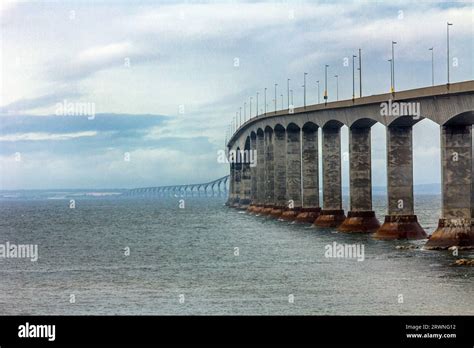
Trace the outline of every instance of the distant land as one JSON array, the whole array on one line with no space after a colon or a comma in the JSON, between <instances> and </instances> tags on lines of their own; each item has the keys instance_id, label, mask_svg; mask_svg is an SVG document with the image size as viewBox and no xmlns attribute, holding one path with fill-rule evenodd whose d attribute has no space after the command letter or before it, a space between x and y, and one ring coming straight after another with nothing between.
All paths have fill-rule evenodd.
<instances>
[{"instance_id":1,"label":"distant land","mask_svg":"<svg viewBox=\"0 0 474 348\"><path fill-rule=\"evenodd\" d=\"M63 199L86 198L104 198L117 196L128 190L118 188L116 189L62 189L40 190L0 190L0 199L4 200L13 199ZM424 184L414 185L414 192L418 195L428 194L433 195L441 194L441 183L434 183L432 184ZM373 186L373 195L386 195L386 186ZM349 196L349 187L343 187L343 196Z\"/></svg>"}]
</instances>

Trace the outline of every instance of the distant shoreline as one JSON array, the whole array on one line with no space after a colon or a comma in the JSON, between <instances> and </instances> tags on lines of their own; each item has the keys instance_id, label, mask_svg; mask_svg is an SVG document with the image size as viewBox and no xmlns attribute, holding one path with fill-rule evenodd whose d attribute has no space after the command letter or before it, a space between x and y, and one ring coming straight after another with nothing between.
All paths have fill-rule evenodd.
<instances>
[{"instance_id":1,"label":"distant shoreline","mask_svg":"<svg viewBox=\"0 0 474 348\"><path fill-rule=\"evenodd\" d=\"M128 191L130 189L122 188L114 188L110 189L96 188L90 188L88 189L30 189L4 190L0 190L0 198L9 198L5 196L18 195L45 194L49 193L57 195L61 193L68 196L87 196L92 198L97 197L99 198L104 197L116 196ZM414 193L417 195L423 194L424 195L441 195L441 183L433 183L431 184L424 184L414 185ZM372 189L372 194L377 196L382 195L386 195L387 187L385 186L374 186ZM349 187L342 187L343 196L349 196Z\"/></svg>"}]
</instances>

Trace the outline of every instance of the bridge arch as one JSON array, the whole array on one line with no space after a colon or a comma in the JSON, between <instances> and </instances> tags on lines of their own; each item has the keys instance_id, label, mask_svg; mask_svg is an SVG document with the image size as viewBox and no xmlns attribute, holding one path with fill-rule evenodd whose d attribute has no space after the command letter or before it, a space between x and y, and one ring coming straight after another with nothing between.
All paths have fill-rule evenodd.
<instances>
[{"instance_id":1,"label":"bridge arch","mask_svg":"<svg viewBox=\"0 0 474 348\"><path fill-rule=\"evenodd\" d=\"M305 132L317 131L319 128L319 126L315 123L311 121L307 121L301 127L304 132L307 131Z\"/></svg>"},{"instance_id":2,"label":"bridge arch","mask_svg":"<svg viewBox=\"0 0 474 348\"><path fill-rule=\"evenodd\" d=\"M287 125L286 130L286 131L291 133L294 132L299 132L301 128L297 123L291 122Z\"/></svg>"},{"instance_id":3,"label":"bridge arch","mask_svg":"<svg viewBox=\"0 0 474 348\"><path fill-rule=\"evenodd\" d=\"M325 129L331 128L334 129L338 129L345 125L344 123L340 121L335 119L332 119L325 122L322 127L323 131Z\"/></svg>"},{"instance_id":4,"label":"bridge arch","mask_svg":"<svg viewBox=\"0 0 474 348\"><path fill-rule=\"evenodd\" d=\"M474 125L474 110L472 111L468 111L455 115L454 115L447 120L443 125L443 126L462 125Z\"/></svg>"},{"instance_id":5,"label":"bridge arch","mask_svg":"<svg viewBox=\"0 0 474 348\"><path fill-rule=\"evenodd\" d=\"M404 115L402 116L392 117L388 117L387 120L388 120L387 125L388 127L395 126L411 127L422 120L424 118L416 116L410 116Z\"/></svg>"},{"instance_id":6,"label":"bridge arch","mask_svg":"<svg viewBox=\"0 0 474 348\"><path fill-rule=\"evenodd\" d=\"M351 129L358 128L369 128L371 127L378 122L380 122L377 120L369 117L365 117L356 120L349 125L350 130Z\"/></svg>"}]
</instances>

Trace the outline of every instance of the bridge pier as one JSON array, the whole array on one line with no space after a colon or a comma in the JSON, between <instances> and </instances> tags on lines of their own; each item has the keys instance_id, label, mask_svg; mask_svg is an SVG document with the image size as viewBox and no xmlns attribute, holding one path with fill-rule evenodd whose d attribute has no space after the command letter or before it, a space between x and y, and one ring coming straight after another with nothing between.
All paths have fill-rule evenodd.
<instances>
[{"instance_id":1,"label":"bridge pier","mask_svg":"<svg viewBox=\"0 0 474 348\"><path fill-rule=\"evenodd\" d=\"M257 144L257 199L256 206L253 211L259 215L264 208L265 196L266 198L265 191L265 185L266 187L265 178L265 152L264 133L260 128L257 132L257 138L256 136Z\"/></svg>"},{"instance_id":2,"label":"bridge pier","mask_svg":"<svg viewBox=\"0 0 474 348\"><path fill-rule=\"evenodd\" d=\"M350 189L350 209L344 222L339 226L338 230L342 232L374 232L380 228L380 224L376 217L372 207L371 165L371 126L367 127L351 127L349 130L349 155Z\"/></svg>"},{"instance_id":3,"label":"bridge pier","mask_svg":"<svg viewBox=\"0 0 474 348\"><path fill-rule=\"evenodd\" d=\"M234 208L236 204L238 204L237 183L237 165L234 159L232 159L234 162L231 163L230 190L231 188L230 195L229 206ZM197 197L200 197L201 195L200 189L200 185L197 185L196 188Z\"/></svg>"},{"instance_id":4,"label":"bridge pier","mask_svg":"<svg viewBox=\"0 0 474 348\"><path fill-rule=\"evenodd\" d=\"M230 162L229 168L230 166L229 177L229 192L227 201L225 204L230 207L232 207L234 200L235 196L234 191L234 168L235 164L232 162ZM194 185L192 188L192 197L194 197ZM231 160L230 156L229 158L229 162Z\"/></svg>"},{"instance_id":5,"label":"bridge pier","mask_svg":"<svg viewBox=\"0 0 474 348\"><path fill-rule=\"evenodd\" d=\"M273 208L274 204L274 156L273 135L273 131L270 127L266 127L264 131L265 157L265 196L264 205L261 211L261 215L266 215L270 214Z\"/></svg>"},{"instance_id":6,"label":"bridge pier","mask_svg":"<svg viewBox=\"0 0 474 348\"><path fill-rule=\"evenodd\" d=\"M235 163L234 177L235 185L235 196L233 206L235 208L239 208L241 198L243 198L242 181L242 163L240 159L240 155L236 154ZM237 153L240 153L240 149L238 147L237 149Z\"/></svg>"},{"instance_id":7,"label":"bridge pier","mask_svg":"<svg viewBox=\"0 0 474 348\"><path fill-rule=\"evenodd\" d=\"M461 248L474 248L474 191L473 130L471 125L455 125L451 126L441 126L441 148L442 192L442 216L439 221L437 230L430 236L428 241L425 246L426 249L445 249L454 246Z\"/></svg>"},{"instance_id":8,"label":"bridge pier","mask_svg":"<svg viewBox=\"0 0 474 348\"><path fill-rule=\"evenodd\" d=\"M338 123L327 126L323 128L322 150L323 178L323 209L318 217L314 222L314 226L321 227L337 227L346 219L342 206L341 168L341 146L340 129L342 125Z\"/></svg>"},{"instance_id":9,"label":"bridge pier","mask_svg":"<svg viewBox=\"0 0 474 348\"><path fill-rule=\"evenodd\" d=\"M286 134L285 129L281 126L277 126L274 130L274 173L278 174L274 176L274 206L270 214L275 217L279 218L283 213L286 208L286 138Z\"/></svg>"},{"instance_id":10,"label":"bridge pier","mask_svg":"<svg viewBox=\"0 0 474 348\"><path fill-rule=\"evenodd\" d=\"M251 200L251 186L250 159L249 155L250 149L250 144L246 144L244 154L240 159L241 161L242 171L241 186L242 192L241 197L239 203L239 209L247 210L250 204Z\"/></svg>"},{"instance_id":11,"label":"bridge pier","mask_svg":"<svg viewBox=\"0 0 474 348\"><path fill-rule=\"evenodd\" d=\"M288 206L281 216L282 219L287 220L294 220L301 211L302 206L301 195L301 130L296 124L291 124L287 126L286 135L286 191Z\"/></svg>"},{"instance_id":12,"label":"bridge pier","mask_svg":"<svg viewBox=\"0 0 474 348\"><path fill-rule=\"evenodd\" d=\"M314 124L307 124L302 129L302 177L303 181L302 198L303 203L301 211L296 218L296 221L313 223L315 219L319 217L321 209L319 203L319 181L318 158L318 127Z\"/></svg>"},{"instance_id":13,"label":"bridge pier","mask_svg":"<svg viewBox=\"0 0 474 348\"><path fill-rule=\"evenodd\" d=\"M381 239L422 239L428 236L417 221L417 217L414 213L413 174L412 125L396 125L387 127L387 173L388 215L385 216L385 221L381 227L374 233L374 238Z\"/></svg>"},{"instance_id":14,"label":"bridge pier","mask_svg":"<svg viewBox=\"0 0 474 348\"><path fill-rule=\"evenodd\" d=\"M254 165L250 167L251 185L250 199L251 201L249 206L247 210L248 210L249 213L252 213L256 207L258 186L257 183L257 166ZM257 149L256 139L256 135L253 131L250 137L250 151L254 154L255 154ZM258 166L258 157L257 160L256 158ZM253 157L255 155L252 155L252 159Z\"/></svg>"}]
</instances>

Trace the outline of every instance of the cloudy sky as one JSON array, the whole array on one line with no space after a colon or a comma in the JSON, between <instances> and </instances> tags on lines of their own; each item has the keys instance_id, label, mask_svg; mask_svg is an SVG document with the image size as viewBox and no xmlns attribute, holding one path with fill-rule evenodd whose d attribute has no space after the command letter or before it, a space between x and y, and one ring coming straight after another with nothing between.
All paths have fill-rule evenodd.
<instances>
[{"instance_id":1,"label":"cloudy sky","mask_svg":"<svg viewBox=\"0 0 474 348\"><path fill-rule=\"evenodd\" d=\"M350 98L352 91L351 66L343 63L363 48L364 95L383 93L389 91L391 42L396 40L396 86L398 90L431 85L431 52L427 49L434 46L435 64L435 84L446 83L446 21L451 22L451 78L453 82L473 79L473 8L470 2L334 2L195 2L112 1L16 2L2 1L1 8L0 189L138 187L208 181L227 174L227 165L217 163L217 151L223 149L228 126L240 105L265 87L272 89L275 82L286 87L286 79L290 77L296 106L302 103L303 72L308 72L308 103L314 103L317 98L316 80L324 80L324 64L330 64L329 98L333 100L335 92L335 73L339 75L339 99ZM439 182L439 127L426 119L414 127L415 161L415 184ZM374 185L385 185L385 138L383 126L375 125L373 133ZM95 117L61 114L57 107L66 103L81 103L94 108ZM347 129L343 129L343 151L347 150ZM347 163L344 163L344 181L347 186Z\"/></svg>"}]
</instances>

